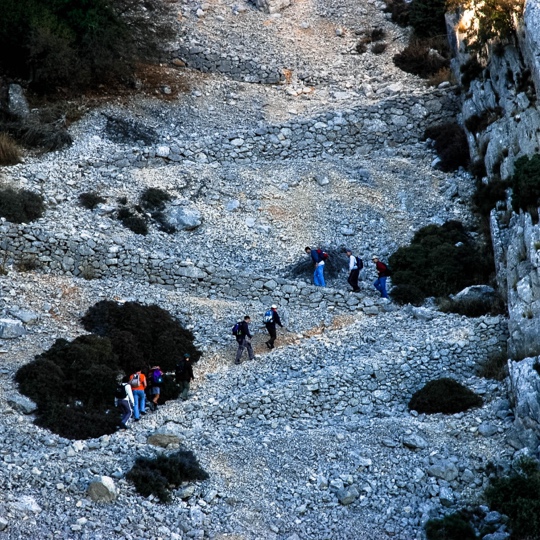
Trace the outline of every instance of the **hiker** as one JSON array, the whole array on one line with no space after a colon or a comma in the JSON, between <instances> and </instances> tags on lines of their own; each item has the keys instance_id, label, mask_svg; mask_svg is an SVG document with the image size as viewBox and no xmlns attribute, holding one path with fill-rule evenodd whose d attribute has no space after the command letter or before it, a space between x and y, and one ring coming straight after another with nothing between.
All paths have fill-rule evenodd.
<instances>
[{"instance_id":1,"label":"hiker","mask_svg":"<svg viewBox=\"0 0 540 540\"><path fill-rule=\"evenodd\" d=\"M194 378L191 360L191 357L189 353L185 353L182 359L179 360L176 366L176 370L175 375L176 382L180 387L180 396L183 401L187 401L190 385L190 383Z\"/></svg>"},{"instance_id":2,"label":"hiker","mask_svg":"<svg viewBox=\"0 0 540 540\"><path fill-rule=\"evenodd\" d=\"M140 370L130 376L129 381L133 393L134 403L134 421L139 421L141 415L146 415L146 399L145 390L147 386L147 382L145 376Z\"/></svg>"},{"instance_id":3,"label":"hiker","mask_svg":"<svg viewBox=\"0 0 540 540\"><path fill-rule=\"evenodd\" d=\"M270 338L269 340L265 342L269 349L273 349L275 340L277 336L276 331L276 324L283 328L277 309L277 305L272 305L270 309L265 313L263 321L269 334Z\"/></svg>"},{"instance_id":4,"label":"hiker","mask_svg":"<svg viewBox=\"0 0 540 540\"><path fill-rule=\"evenodd\" d=\"M328 255L320 249L312 249L306 246L305 251L311 258L313 262L314 266L314 273L313 277L314 285L317 286L325 287L324 273L324 269L325 261L328 257Z\"/></svg>"},{"instance_id":5,"label":"hiker","mask_svg":"<svg viewBox=\"0 0 540 540\"><path fill-rule=\"evenodd\" d=\"M378 279L373 283L375 287L381 294L382 298L388 298L386 287L386 282L387 278L390 274L389 270L386 264L380 261L378 256L373 256L371 260L375 263L378 274Z\"/></svg>"},{"instance_id":6,"label":"hiker","mask_svg":"<svg viewBox=\"0 0 540 540\"><path fill-rule=\"evenodd\" d=\"M163 383L163 373L159 366L155 366L150 369L148 380L150 394L151 398L148 404L150 409L154 411L157 410L160 393L160 388Z\"/></svg>"},{"instance_id":7,"label":"hiker","mask_svg":"<svg viewBox=\"0 0 540 540\"><path fill-rule=\"evenodd\" d=\"M241 359L244 349L247 349L249 359L254 361L255 357L251 344L252 336L249 329L249 325L251 322L250 316L246 315L243 321L239 325L239 329L235 335L238 343L238 347L235 360L235 364L241 364Z\"/></svg>"},{"instance_id":8,"label":"hiker","mask_svg":"<svg viewBox=\"0 0 540 540\"><path fill-rule=\"evenodd\" d=\"M131 417L134 406L134 398L131 387L129 383L130 379L129 376L125 376L120 379L115 392L115 406L121 410L122 414L122 418L118 429L127 429L127 423Z\"/></svg>"},{"instance_id":9,"label":"hiker","mask_svg":"<svg viewBox=\"0 0 540 540\"><path fill-rule=\"evenodd\" d=\"M345 252L348 257L349 261L349 271L348 282L351 286L354 292L360 292L360 289L358 285L359 274L361 269L363 268L363 262L361 258L354 256L351 249L346 248Z\"/></svg>"}]
</instances>

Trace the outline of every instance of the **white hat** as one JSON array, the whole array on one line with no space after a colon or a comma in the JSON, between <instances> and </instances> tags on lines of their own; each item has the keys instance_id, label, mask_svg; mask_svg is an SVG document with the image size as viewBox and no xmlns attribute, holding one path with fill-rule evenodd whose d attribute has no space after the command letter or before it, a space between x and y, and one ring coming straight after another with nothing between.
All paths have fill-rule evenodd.
<instances>
[{"instance_id":1,"label":"white hat","mask_svg":"<svg viewBox=\"0 0 540 540\"><path fill-rule=\"evenodd\" d=\"M277 305L273 304L271 307L271 309L277 309Z\"/></svg>"}]
</instances>

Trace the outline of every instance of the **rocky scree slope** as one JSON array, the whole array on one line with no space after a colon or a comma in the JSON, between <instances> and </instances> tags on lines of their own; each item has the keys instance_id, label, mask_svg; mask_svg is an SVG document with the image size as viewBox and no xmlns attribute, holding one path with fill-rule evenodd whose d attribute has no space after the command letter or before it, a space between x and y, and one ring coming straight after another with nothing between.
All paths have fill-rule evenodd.
<instances>
[{"instance_id":1,"label":"rocky scree slope","mask_svg":"<svg viewBox=\"0 0 540 540\"><path fill-rule=\"evenodd\" d=\"M515 449L505 441L513 419L503 384L475 378L475 366L500 349L506 337L504 318L468 319L421 310L407 310L381 304L372 318L348 306L331 311L326 300L308 294L306 302L278 298L290 333L280 333L280 348L252 363L233 367L230 328L239 314L251 313L255 320L273 298L272 289L239 296L234 284L240 271L247 280L262 277L281 279L283 270L298 259L306 244L350 245L361 254L386 256L424 224L455 218L471 221L466 203L472 184L465 173L444 174L431 168L432 153L420 139L419 124L442 118L454 99L450 90L428 91L417 78L398 72L391 62L392 47L402 47L402 33L387 22L380 3L312 4L308 1L269 19L246 4L215 4L198 16L195 4L185 4L186 29L220 42L222 31L233 48L240 38L247 57L262 55L293 71L290 85L262 86L216 74L189 73L191 94L162 102L142 96L124 107L109 104L71 128L76 144L62 152L31 158L5 172L8 182L42 191L50 207L42 220L10 230L10 242L35 255L43 269L30 273L11 272L1 280L1 311L12 318L27 312L26 337L4 343L0 408L1 489L8 495L0 503L1 526L7 538L205 538L422 538L425 519L476 497L487 482L487 463L512 457ZM61 337L70 339L83 332L78 318L90 305L103 298L158 303L192 327L205 354L198 367L193 399L185 403L170 403L126 432L87 441L66 441L35 426L17 403L12 377L17 368ZM148 436L163 427L196 453L211 479L176 491L170 507L140 498L123 478L136 457L162 451L147 443ZM152 228L147 238L134 235L113 218L118 196L135 203L144 187L160 187L201 213L201 226L169 235ZM408 399L425 381L442 375L455 377L485 397L484 408L453 416L417 416L406 411ZM350 56L356 27L383 26L395 41L385 55ZM200 279L152 285L152 261L194 263L207 273ZM93 504L85 495L88 482L103 474L113 477L119 492L116 502L106 505ZM92 190L108 198L93 213L76 206L79 193ZM136 127L132 135L120 141L107 122L112 114ZM359 130L344 147L328 134L344 129L340 117ZM82 264L91 264L102 278L89 281L75 277ZM363 298L379 303L368 281L375 276L369 268ZM308 86L299 76L300 68L313 72ZM213 267L228 271L227 277L210 278ZM299 146L305 132L314 135L307 149ZM80 252L81 244L92 241L91 251ZM120 267L121 253L128 253L130 260ZM331 285L344 289L344 275ZM250 141L255 145L246 152L236 152ZM412 99L406 111L398 105ZM284 39L291 31L299 40Z\"/></svg>"}]
</instances>

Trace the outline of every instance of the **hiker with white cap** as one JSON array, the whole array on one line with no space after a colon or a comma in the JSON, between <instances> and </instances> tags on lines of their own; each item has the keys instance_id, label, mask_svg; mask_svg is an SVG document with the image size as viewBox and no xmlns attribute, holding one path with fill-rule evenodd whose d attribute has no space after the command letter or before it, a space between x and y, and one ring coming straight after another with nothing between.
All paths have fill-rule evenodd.
<instances>
[{"instance_id":1,"label":"hiker with white cap","mask_svg":"<svg viewBox=\"0 0 540 540\"><path fill-rule=\"evenodd\" d=\"M359 274L363 267L363 262L361 258L353 255L351 248L346 248L345 251L349 261L349 273L348 282L351 286L353 288L353 292L361 292L358 284Z\"/></svg>"},{"instance_id":2,"label":"hiker with white cap","mask_svg":"<svg viewBox=\"0 0 540 540\"><path fill-rule=\"evenodd\" d=\"M386 287L386 281L388 276L390 276L390 272L386 264L380 261L378 256L372 256L372 261L376 265L376 269L378 273L378 279L374 283L375 288L380 292L383 298L388 298Z\"/></svg>"},{"instance_id":3,"label":"hiker with white cap","mask_svg":"<svg viewBox=\"0 0 540 540\"><path fill-rule=\"evenodd\" d=\"M276 324L283 328L279 315L277 311L277 305L272 305L270 309L266 311L264 317L263 321L269 334L270 338L266 343L267 347L270 349L274 349L274 343L277 337L276 330Z\"/></svg>"}]
</instances>

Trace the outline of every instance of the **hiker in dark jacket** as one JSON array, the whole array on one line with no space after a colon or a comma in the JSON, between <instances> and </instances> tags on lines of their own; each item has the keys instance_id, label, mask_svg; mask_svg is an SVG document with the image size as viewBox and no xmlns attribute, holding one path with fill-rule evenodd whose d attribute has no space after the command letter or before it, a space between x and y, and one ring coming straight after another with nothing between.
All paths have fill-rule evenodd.
<instances>
[{"instance_id":1,"label":"hiker in dark jacket","mask_svg":"<svg viewBox=\"0 0 540 540\"><path fill-rule=\"evenodd\" d=\"M388 298L386 287L386 280L389 275L389 271L387 265L379 260L378 256L373 256L371 260L375 263L378 274L378 279L374 283L375 288L380 292L383 298Z\"/></svg>"},{"instance_id":2,"label":"hiker in dark jacket","mask_svg":"<svg viewBox=\"0 0 540 540\"><path fill-rule=\"evenodd\" d=\"M252 336L249 329L249 325L251 321L250 317L246 315L240 325L239 333L236 338L238 343L238 347L235 360L235 364L240 364L242 355L245 348L247 350L249 359L254 361L255 357L251 344Z\"/></svg>"},{"instance_id":3,"label":"hiker in dark jacket","mask_svg":"<svg viewBox=\"0 0 540 540\"><path fill-rule=\"evenodd\" d=\"M314 285L317 286L325 287L324 272L325 261L325 256L324 252L320 249L313 249L308 246L305 249L306 254L311 258L314 265L314 276L313 274Z\"/></svg>"},{"instance_id":4,"label":"hiker in dark jacket","mask_svg":"<svg viewBox=\"0 0 540 540\"><path fill-rule=\"evenodd\" d=\"M345 252L348 258L349 265L349 273L348 282L351 286L353 288L353 292L360 292L360 289L358 285L359 273L363 266L362 260L353 255L351 249L347 248Z\"/></svg>"},{"instance_id":5,"label":"hiker in dark jacket","mask_svg":"<svg viewBox=\"0 0 540 540\"><path fill-rule=\"evenodd\" d=\"M269 349L274 349L274 343L277 337L276 330L276 324L283 328L277 309L277 305L272 305L270 310L265 315L265 325L270 337L266 344ZM271 319L267 320L268 317L271 317Z\"/></svg>"},{"instance_id":6,"label":"hiker in dark jacket","mask_svg":"<svg viewBox=\"0 0 540 540\"><path fill-rule=\"evenodd\" d=\"M188 398L190 383L194 378L193 370L192 368L191 357L189 353L185 353L183 359L180 359L177 364L175 376L176 382L180 387L180 396L183 401L187 400Z\"/></svg>"}]
</instances>

